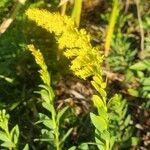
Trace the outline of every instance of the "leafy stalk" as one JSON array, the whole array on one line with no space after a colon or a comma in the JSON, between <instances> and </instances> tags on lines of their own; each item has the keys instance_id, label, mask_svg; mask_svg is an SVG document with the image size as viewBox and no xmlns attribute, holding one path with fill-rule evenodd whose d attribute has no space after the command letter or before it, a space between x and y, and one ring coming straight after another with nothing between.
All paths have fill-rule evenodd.
<instances>
[{"instance_id":1,"label":"leafy stalk","mask_svg":"<svg viewBox=\"0 0 150 150\"><path fill-rule=\"evenodd\" d=\"M5 108L4 110L0 110L0 141L2 141L2 144L0 146L3 147L8 148L10 150L18 150L19 132L19 128L18 125L14 126L11 131L10 129L9 131L8 121L9 123L9 114L7 114Z\"/></svg>"},{"instance_id":2,"label":"leafy stalk","mask_svg":"<svg viewBox=\"0 0 150 150\"><path fill-rule=\"evenodd\" d=\"M54 106L54 94L50 84L50 76L47 70L47 67L44 61L44 59L42 53L41 54L40 50L36 50L34 46L32 45L28 45L29 50L33 53L32 54L35 58L36 63L39 65L41 69L39 70L40 76L44 84L45 85L40 85L41 89L42 90L37 93L41 94L42 97L44 101L42 104L42 106L48 110L51 114L51 120L48 116L49 121L52 122L52 125L55 138L54 139L55 145L57 150L61 149L59 147L59 128L56 121L56 112Z\"/></svg>"},{"instance_id":3,"label":"leafy stalk","mask_svg":"<svg viewBox=\"0 0 150 150\"><path fill-rule=\"evenodd\" d=\"M58 41L59 47L64 51L64 55L71 60L71 65L70 67L74 74L81 78L85 80L89 77L93 77L91 82L93 86L97 92L97 94L93 95L92 99L95 106L97 110L97 114L90 112L91 121L95 128L95 140L97 144L98 149L103 150L110 150L113 144L112 142L114 137L115 136L111 136L110 119L108 108L107 94L105 90L107 84L103 80L100 65L102 62L102 58L97 48L92 46L90 42L90 37L84 29L78 30L74 25L73 21L69 17L51 13L45 10L33 9L29 9L26 13L29 19L35 21L37 24L51 33L55 33L56 39ZM58 129L59 123L56 123L55 117L59 118L54 109L53 104L51 105L51 109L49 109L48 104L44 102L43 106L48 110L52 112L52 117L53 127L51 127L55 129L55 140L56 146L58 146L59 138L59 131ZM43 97L47 98L46 97L45 92L43 92ZM113 102L114 98L110 101ZM49 101L45 99L45 102Z\"/></svg>"}]
</instances>

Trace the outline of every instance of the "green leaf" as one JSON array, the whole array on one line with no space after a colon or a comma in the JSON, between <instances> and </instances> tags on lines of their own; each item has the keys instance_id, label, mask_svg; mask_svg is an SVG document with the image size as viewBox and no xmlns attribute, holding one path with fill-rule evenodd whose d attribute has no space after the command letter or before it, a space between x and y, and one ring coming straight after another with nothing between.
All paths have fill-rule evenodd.
<instances>
[{"instance_id":1,"label":"green leaf","mask_svg":"<svg viewBox=\"0 0 150 150\"><path fill-rule=\"evenodd\" d=\"M106 140L109 141L110 139L110 134L106 129L103 133L102 131L101 137Z\"/></svg>"},{"instance_id":2,"label":"green leaf","mask_svg":"<svg viewBox=\"0 0 150 150\"><path fill-rule=\"evenodd\" d=\"M105 120L100 116L98 116L92 113L90 113L91 120L93 124L98 131L103 132L105 130L107 130L107 124Z\"/></svg>"},{"instance_id":3,"label":"green leaf","mask_svg":"<svg viewBox=\"0 0 150 150\"><path fill-rule=\"evenodd\" d=\"M40 85L38 86L42 88L43 89L39 92L38 93L42 95L43 99L48 102L52 102L53 101L55 96L52 88L46 85ZM44 91L44 92L43 93L43 91Z\"/></svg>"},{"instance_id":4,"label":"green leaf","mask_svg":"<svg viewBox=\"0 0 150 150\"><path fill-rule=\"evenodd\" d=\"M103 100L97 95L93 95L92 99L95 107L98 109L101 107L105 108L105 111L107 109L105 105L104 104Z\"/></svg>"},{"instance_id":5,"label":"green leaf","mask_svg":"<svg viewBox=\"0 0 150 150\"><path fill-rule=\"evenodd\" d=\"M145 86L141 89L144 91L150 91L150 86Z\"/></svg>"},{"instance_id":6,"label":"green leaf","mask_svg":"<svg viewBox=\"0 0 150 150\"><path fill-rule=\"evenodd\" d=\"M131 120L131 115L128 115L126 119L125 117L124 126L127 127L128 126Z\"/></svg>"},{"instance_id":7,"label":"green leaf","mask_svg":"<svg viewBox=\"0 0 150 150\"><path fill-rule=\"evenodd\" d=\"M150 59L146 59L148 60L144 60L137 63L131 66L130 69L137 70L144 70L149 69L150 63Z\"/></svg>"},{"instance_id":8,"label":"green leaf","mask_svg":"<svg viewBox=\"0 0 150 150\"><path fill-rule=\"evenodd\" d=\"M132 137L131 140L131 145L134 146L138 145L139 141L140 140L136 137Z\"/></svg>"},{"instance_id":9,"label":"green leaf","mask_svg":"<svg viewBox=\"0 0 150 150\"><path fill-rule=\"evenodd\" d=\"M94 76L93 79L97 84L101 85L101 84L103 81L101 76Z\"/></svg>"},{"instance_id":10,"label":"green leaf","mask_svg":"<svg viewBox=\"0 0 150 150\"><path fill-rule=\"evenodd\" d=\"M99 75L97 75L93 77L93 81L94 81L103 89L107 88L106 87L106 82L103 82L103 80L101 76Z\"/></svg>"},{"instance_id":11,"label":"green leaf","mask_svg":"<svg viewBox=\"0 0 150 150\"><path fill-rule=\"evenodd\" d=\"M15 127L11 130L10 134L11 136L11 140L15 143L13 144L17 144L19 139L19 128L17 124L16 126L13 126Z\"/></svg>"},{"instance_id":12,"label":"green leaf","mask_svg":"<svg viewBox=\"0 0 150 150\"><path fill-rule=\"evenodd\" d=\"M42 129L41 132L42 136L46 138L42 138L44 139L48 139L49 137L49 141L54 141L55 139L55 137L54 132L53 132L50 130L46 129Z\"/></svg>"},{"instance_id":13,"label":"green leaf","mask_svg":"<svg viewBox=\"0 0 150 150\"><path fill-rule=\"evenodd\" d=\"M47 115L40 113L39 114L39 118L41 119L34 124L44 123L42 124L45 125L47 128L52 129L53 129L53 125L52 121Z\"/></svg>"},{"instance_id":14,"label":"green leaf","mask_svg":"<svg viewBox=\"0 0 150 150\"><path fill-rule=\"evenodd\" d=\"M149 85L150 87L150 77L148 78L143 78L139 81L143 84L141 85L147 85L148 86Z\"/></svg>"},{"instance_id":15,"label":"green leaf","mask_svg":"<svg viewBox=\"0 0 150 150\"><path fill-rule=\"evenodd\" d=\"M59 111L58 110L57 118L57 122L59 125L59 122L64 113L68 110L69 107L67 106L65 107Z\"/></svg>"},{"instance_id":16,"label":"green leaf","mask_svg":"<svg viewBox=\"0 0 150 150\"><path fill-rule=\"evenodd\" d=\"M110 141L110 148L111 150L116 140L116 136L111 136Z\"/></svg>"},{"instance_id":17,"label":"green leaf","mask_svg":"<svg viewBox=\"0 0 150 150\"><path fill-rule=\"evenodd\" d=\"M133 96L138 97L139 94L137 90L131 88L129 89L128 90L129 94L131 94Z\"/></svg>"},{"instance_id":18,"label":"green leaf","mask_svg":"<svg viewBox=\"0 0 150 150\"><path fill-rule=\"evenodd\" d=\"M29 145L27 143L23 149L24 150L29 150Z\"/></svg>"},{"instance_id":19,"label":"green leaf","mask_svg":"<svg viewBox=\"0 0 150 150\"><path fill-rule=\"evenodd\" d=\"M144 78L144 72L142 71L137 71L137 76L140 78Z\"/></svg>"},{"instance_id":20,"label":"green leaf","mask_svg":"<svg viewBox=\"0 0 150 150\"><path fill-rule=\"evenodd\" d=\"M65 141L67 138L71 133L73 129L74 128L70 128L67 132L63 137L60 142L60 145L62 145Z\"/></svg>"},{"instance_id":21,"label":"green leaf","mask_svg":"<svg viewBox=\"0 0 150 150\"><path fill-rule=\"evenodd\" d=\"M4 142L10 141L10 140L5 132L1 131L0 132L0 140L2 141L6 141Z\"/></svg>"},{"instance_id":22,"label":"green leaf","mask_svg":"<svg viewBox=\"0 0 150 150\"><path fill-rule=\"evenodd\" d=\"M87 143L83 143L79 145L78 148L82 150L88 150L89 148Z\"/></svg>"},{"instance_id":23,"label":"green leaf","mask_svg":"<svg viewBox=\"0 0 150 150\"><path fill-rule=\"evenodd\" d=\"M15 144L13 142L9 141L2 143L1 146L9 148L9 149L15 147Z\"/></svg>"},{"instance_id":24,"label":"green leaf","mask_svg":"<svg viewBox=\"0 0 150 150\"><path fill-rule=\"evenodd\" d=\"M94 87L101 95L101 96L105 98L107 95L104 89L101 88L95 81L91 81L91 82Z\"/></svg>"},{"instance_id":25,"label":"green leaf","mask_svg":"<svg viewBox=\"0 0 150 150\"><path fill-rule=\"evenodd\" d=\"M76 146L72 146L72 147L67 150L76 150Z\"/></svg>"},{"instance_id":26,"label":"green leaf","mask_svg":"<svg viewBox=\"0 0 150 150\"><path fill-rule=\"evenodd\" d=\"M42 105L45 109L52 113L55 113L55 109L53 105L49 103L45 102L43 102Z\"/></svg>"},{"instance_id":27,"label":"green leaf","mask_svg":"<svg viewBox=\"0 0 150 150\"><path fill-rule=\"evenodd\" d=\"M127 71L125 75L125 81L123 82L127 82L131 81L134 76L134 74L131 70L127 70Z\"/></svg>"},{"instance_id":28,"label":"green leaf","mask_svg":"<svg viewBox=\"0 0 150 150\"><path fill-rule=\"evenodd\" d=\"M106 149L105 144L105 140L103 141L97 129L95 132L95 135L96 133L95 139L97 146L99 150L105 150Z\"/></svg>"}]
</instances>

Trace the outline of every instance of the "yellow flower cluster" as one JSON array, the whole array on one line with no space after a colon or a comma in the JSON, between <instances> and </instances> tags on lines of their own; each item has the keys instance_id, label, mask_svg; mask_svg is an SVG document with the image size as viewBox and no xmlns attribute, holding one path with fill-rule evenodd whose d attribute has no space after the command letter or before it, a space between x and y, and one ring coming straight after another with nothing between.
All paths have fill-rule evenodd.
<instances>
[{"instance_id":1,"label":"yellow flower cluster","mask_svg":"<svg viewBox=\"0 0 150 150\"><path fill-rule=\"evenodd\" d=\"M61 16L57 13L51 13L45 10L41 10L34 8L30 9L29 8L26 12L26 14L30 20L32 20L36 22L38 26L39 26L45 29L51 33L54 32L56 36L57 36L61 35L64 30L66 30L66 28L69 28L74 27L74 23L73 23L72 19L65 16Z\"/></svg>"},{"instance_id":2,"label":"yellow flower cluster","mask_svg":"<svg viewBox=\"0 0 150 150\"><path fill-rule=\"evenodd\" d=\"M64 55L68 58L72 60L71 63L70 69L74 72L74 74L83 79L85 79L90 76L93 75L99 74L101 73L100 68L100 64L102 63L102 59L98 49L92 47L90 43L90 37L86 32L84 29L79 30L75 27L72 19L66 16L60 16L59 14L55 13L51 13L45 10L33 9L28 9L26 13L26 14L30 20L35 21L37 24L51 33L55 33L59 46L60 49L65 49L64 51Z\"/></svg>"},{"instance_id":3,"label":"yellow flower cluster","mask_svg":"<svg viewBox=\"0 0 150 150\"><path fill-rule=\"evenodd\" d=\"M33 45L29 44L31 45L28 45L29 50L31 51L33 56L34 56L36 63L39 65L41 69L39 70L40 76L44 83L49 86L50 84L50 78L49 74L47 70L47 67L44 60L42 53L41 54L40 50L36 50L36 49Z\"/></svg>"}]
</instances>

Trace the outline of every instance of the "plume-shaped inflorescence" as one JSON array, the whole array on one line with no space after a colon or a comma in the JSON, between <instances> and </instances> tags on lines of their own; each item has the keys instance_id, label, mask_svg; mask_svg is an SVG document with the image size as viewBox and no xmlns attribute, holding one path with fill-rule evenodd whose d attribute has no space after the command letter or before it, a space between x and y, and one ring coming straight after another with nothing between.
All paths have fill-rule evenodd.
<instances>
[{"instance_id":1,"label":"plume-shaped inflorescence","mask_svg":"<svg viewBox=\"0 0 150 150\"><path fill-rule=\"evenodd\" d=\"M37 25L45 29L50 33L54 33L58 42L59 46L59 48L64 50L64 55L68 58L72 60L70 68L77 76L83 79L85 79L90 76L98 74L100 74L100 63L102 63L102 59L100 53L97 48L93 48L90 43L90 37L86 32L84 29L78 30L74 25L74 23L72 19L66 16L60 16L59 14L55 13L51 13L45 10L33 9L27 9L26 14L30 20L34 21L38 24Z\"/></svg>"}]
</instances>

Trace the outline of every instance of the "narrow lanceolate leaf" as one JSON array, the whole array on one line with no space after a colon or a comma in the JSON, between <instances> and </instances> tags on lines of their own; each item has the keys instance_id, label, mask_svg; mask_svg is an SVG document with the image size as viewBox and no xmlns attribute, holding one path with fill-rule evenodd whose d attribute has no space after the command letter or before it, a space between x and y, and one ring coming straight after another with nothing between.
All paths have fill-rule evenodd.
<instances>
[{"instance_id":1,"label":"narrow lanceolate leaf","mask_svg":"<svg viewBox=\"0 0 150 150\"><path fill-rule=\"evenodd\" d=\"M78 27L80 23L81 12L82 8L82 0L75 0L74 3L74 7L72 13L72 18L74 19L75 23L77 26Z\"/></svg>"},{"instance_id":2,"label":"narrow lanceolate leaf","mask_svg":"<svg viewBox=\"0 0 150 150\"><path fill-rule=\"evenodd\" d=\"M114 29L116 22L119 11L119 0L113 0L113 9L111 15L110 21L108 26L106 38L105 45L105 53L104 51L105 56L108 56L111 43L114 30Z\"/></svg>"},{"instance_id":3,"label":"narrow lanceolate leaf","mask_svg":"<svg viewBox=\"0 0 150 150\"><path fill-rule=\"evenodd\" d=\"M70 128L67 132L63 137L60 142L60 145L64 143L67 138L71 133L73 129L74 128Z\"/></svg>"},{"instance_id":4,"label":"narrow lanceolate leaf","mask_svg":"<svg viewBox=\"0 0 150 150\"><path fill-rule=\"evenodd\" d=\"M2 143L1 146L6 147L11 149L16 146L15 145L13 142L9 141Z\"/></svg>"},{"instance_id":5,"label":"narrow lanceolate leaf","mask_svg":"<svg viewBox=\"0 0 150 150\"><path fill-rule=\"evenodd\" d=\"M130 69L136 70L140 70L140 71L148 69L149 71L150 69L149 65L150 67L150 59L146 59L144 60L139 62L131 66Z\"/></svg>"},{"instance_id":6,"label":"narrow lanceolate leaf","mask_svg":"<svg viewBox=\"0 0 150 150\"><path fill-rule=\"evenodd\" d=\"M3 141L10 141L10 140L5 132L1 131L0 132L0 140Z\"/></svg>"},{"instance_id":7,"label":"narrow lanceolate leaf","mask_svg":"<svg viewBox=\"0 0 150 150\"><path fill-rule=\"evenodd\" d=\"M29 145L27 143L23 149L24 150L29 150Z\"/></svg>"},{"instance_id":8,"label":"narrow lanceolate leaf","mask_svg":"<svg viewBox=\"0 0 150 150\"><path fill-rule=\"evenodd\" d=\"M101 96L105 98L107 95L104 89L101 88L95 81L91 81L91 82L94 87L99 93Z\"/></svg>"},{"instance_id":9,"label":"narrow lanceolate leaf","mask_svg":"<svg viewBox=\"0 0 150 150\"><path fill-rule=\"evenodd\" d=\"M103 132L105 130L107 130L107 124L105 120L100 116L98 116L92 113L90 113L90 116L93 124L98 131Z\"/></svg>"},{"instance_id":10,"label":"narrow lanceolate leaf","mask_svg":"<svg viewBox=\"0 0 150 150\"><path fill-rule=\"evenodd\" d=\"M13 142L16 144L18 143L19 137L19 126L17 124L14 128L13 126L13 129L12 129L10 134Z\"/></svg>"},{"instance_id":11,"label":"narrow lanceolate leaf","mask_svg":"<svg viewBox=\"0 0 150 150\"><path fill-rule=\"evenodd\" d=\"M65 107L59 111L58 110L57 118L57 122L59 125L60 120L63 115L68 109L70 107L67 106Z\"/></svg>"},{"instance_id":12,"label":"narrow lanceolate leaf","mask_svg":"<svg viewBox=\"0 0 150 150\"><path fill-rule=\"evenodd\" d=\"M39 114L39 118L41 119L34 124L43 123L43 126L44 124L47 128L52 129L53 129L53 126L52 121L47 115L40 113Z\"/></svg>"},{"instance_id":13,"label":"narrow lanceolate leaf","mask_svg":"<svg viewBox=\"0 0 150 150\"><path fill-rule=\"evenodd\" d=\"M72 147L67 150L76 150L76 146L72 146Z\"/></svg>"},{"instance_id":14,"label":"narrow lanceolate leaf","mask_svg":"<svg viewBox=\"0 0 150 150\"><path fill-rule=\"evenodd\" d=\"M42 106L50 112L53 113L55 113L55 109L53 105L45 102L44 103L43 101Z\"/></svg>"},{"instance_id":15,"label":"narrow lanceolate leaf","mask_svg":"<svg viewBox=\"0 0 150 150\"><path fill-rule=\"evenodd\" d=\"M95 107L98 109L101 107L105 108L106 109L107 109L102 99L97 95L93 95L92 99Z\"/></svg>"}]
</instances>

